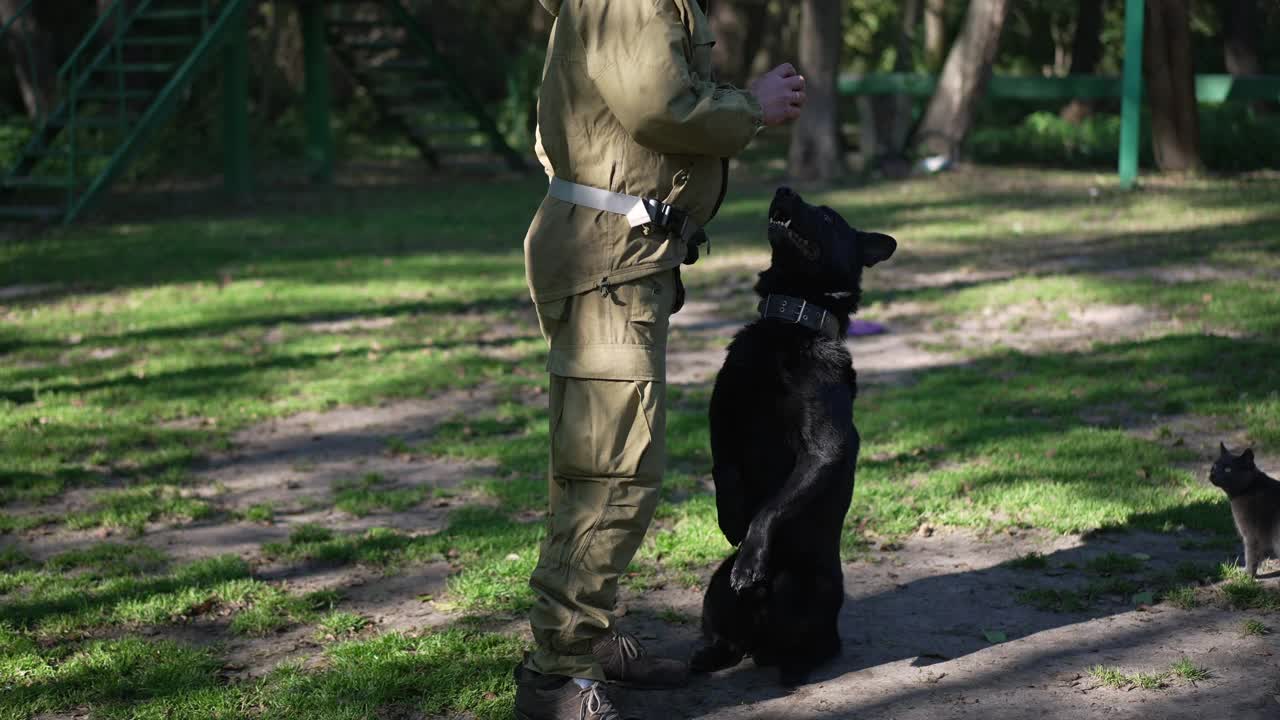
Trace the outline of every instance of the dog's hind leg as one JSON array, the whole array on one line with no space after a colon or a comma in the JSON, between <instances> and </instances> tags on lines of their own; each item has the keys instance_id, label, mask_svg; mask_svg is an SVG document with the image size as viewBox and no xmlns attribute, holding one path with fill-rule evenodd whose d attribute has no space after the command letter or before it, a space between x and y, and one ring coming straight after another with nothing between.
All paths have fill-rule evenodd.
<instances>
[{"instance_id":1,"label":"dog's hind leg","mask_svg":"<svg viewBox=\"0 0 1280 720\"><path fill-rule=\"evenodd\" d=\"M844 598L841 577L837 568L835 574L798 571L784 572L774 579L770 598L767 642L768 654L778 665L780 682L787 687L805 683L813 669L840 654L841 644L838 632L838 614Z\"/></svg>"},{"instance_id":2,"label":"dog's hind leg","mask_svg":"<svg viewBox=\"0 0 1280 720\"><path fill-rule=\"evenodd\" d=\"M736 665L741 661L747 651L751 620L749 608L750 599L741 598L730 588L729 577L736 556L735 552L725 560L713 575L704 597L702 621L703 643L693 654L690 660L690 669L696 672L711 672Z\"/></svg>"}]
</instances>

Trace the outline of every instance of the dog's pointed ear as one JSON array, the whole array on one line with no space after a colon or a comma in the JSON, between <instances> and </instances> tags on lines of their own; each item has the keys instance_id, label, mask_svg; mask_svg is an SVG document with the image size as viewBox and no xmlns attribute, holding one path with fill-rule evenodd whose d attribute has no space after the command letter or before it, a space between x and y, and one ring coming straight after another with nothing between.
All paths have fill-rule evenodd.
<instances>
[{"instance_id":1,"label":"dog's pointed ear","mask_svg":"<svg viewBox=\"0 0 1280 720\"><path fill-rule=\"evenodd\" d=\"M859 232L859 243L862 253L864 267L871 267L890 258L896 250L897 244L895 239L886 234Z\"/></svg>"},{"instance_id":2,"label":"dog's pointed ear","mask_svg":"<svg viewBox=\"0 0 1280 720\"><path fill-rule=\"evenodd\" d=\"M1221 455L1225 455L1229 454L1229 452L1226 447L1224 443L1220 441L1220 453Z\"/></svg>"},{"instance_id":3,"label":"dog's pointed ear","mask_svg":"<svg viewBox=\"0 0 1280 720\"><path fill-rule=\"evenodd\" d=\"M1252 464L1254 460L1254 456L1252 448L1247 448L1241 455L1241 459L1246 462Z\"/></svg>"}]
</instances>

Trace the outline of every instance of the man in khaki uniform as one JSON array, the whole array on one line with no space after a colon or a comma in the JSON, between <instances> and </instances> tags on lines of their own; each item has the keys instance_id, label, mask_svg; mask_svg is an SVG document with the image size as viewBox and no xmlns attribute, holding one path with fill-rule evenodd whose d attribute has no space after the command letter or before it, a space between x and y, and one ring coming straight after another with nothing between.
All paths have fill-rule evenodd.
<instances>
[{"instance_id":1,"label":"man in khaki uniform","mask_svg":"<svg viewBox=\"0 0 1280 720\"><path fill-rule=\"evenodd\" d=\"M669 315L684 301L678 266L696 259L696 242L724 196L729 158L744 149L762 126L782 124L796 117L804 100L804 80L787 64L753 82L751 92L713 83L711 67L712 36L704 8L693 0L540 0L555 17L539 101L537 150L552 184L534 218L525 241L527 279L542 330L550 345L550 506L547 535L530 582L537 599L529 617L537 647L517 669L516 716L522 720L606 720L618 717L599 682L612 681L650 687L674 687L686 682L686 664L648 656L633 637L614 628L612 616L619 578L639 547L657 506L665 461L665 357Z\"/></svg>"}]
</instances>

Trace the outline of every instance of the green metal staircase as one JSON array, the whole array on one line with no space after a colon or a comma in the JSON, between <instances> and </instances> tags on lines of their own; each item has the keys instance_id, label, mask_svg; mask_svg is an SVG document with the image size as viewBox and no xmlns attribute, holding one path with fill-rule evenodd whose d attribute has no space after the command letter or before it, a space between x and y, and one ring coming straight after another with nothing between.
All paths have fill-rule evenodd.
<instances>
[{"instance_id":1,"label":"green metal staircase","mask_svg":"<svg viewBox=\"0 0 1280 720\"><path fill-rule=\"evenodd\" d=\"M402 131L425 161L435 168L465 165L492 166L494 155L513 170L527 170L526 160L509 146L490 115L445 57L439 52L431 35L398 0L348 0L329 4L325 22L330 47L352 77L364 88L382 119Z\"/></svg>"},{"instance_id":2,"label":"green metal staircase","mask_svg":"<svg viewBox=\"0 0 1280 720\"><path fill-rule=\"evenodd\" d=\"M243 37L246 10L258 0L115 0L57 72L57 104L38 118L32 135L9 168L0 175L0 222L17 220L71 223L97 201L183 101L195 80L222 47ZM403 132L433 168L474 163L494 164L495 156L512 169L527 169L523 158L507 144L491 117L435 46L431 36L398 0L307 0L323 10L328 46L369 94L380 115ZM0 29L0 43L6 32L17 32L18 20L40 0L29 0ZM228 162L247 176L247 141L241 138L227 155L244 154L243 163ZM245 68L233 72L230 58L222 71L243 81Z\"/></svg>"},{"instance_id":3,"label":"green metal staircase","mask_svg":"<svg viewBox=\"0 0 1280 720\"><path fill-rule=\"evenodd\" d=\"M143 147L149 138L170 116L214 51L218 49L252 0L138 0L131 9L118 0L99 19L57 73L59 102L42 118L12 166L0 179L0 219L72 223L109 186Z\"/></svg>"}]
</instances>

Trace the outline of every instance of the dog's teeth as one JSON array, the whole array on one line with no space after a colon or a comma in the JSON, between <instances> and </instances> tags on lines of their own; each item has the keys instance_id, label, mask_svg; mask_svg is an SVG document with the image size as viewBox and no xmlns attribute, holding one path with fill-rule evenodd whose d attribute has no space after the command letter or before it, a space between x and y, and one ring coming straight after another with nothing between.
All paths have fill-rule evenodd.
<instances>
[{"instance_id":1,"label":"dog's teeth","mask_svg":"<svg viewBox=\"0 0 1280 720\"><path fill-rule=\"evenodd\" d=\"M783 227L790 228L790 227L792 221L791 219L787 219L782 223Z\"/></svg>"}]
</instances>

